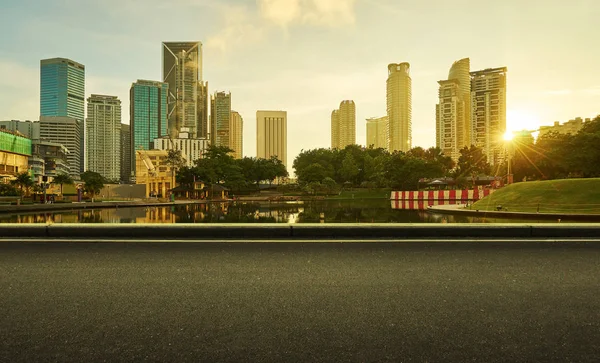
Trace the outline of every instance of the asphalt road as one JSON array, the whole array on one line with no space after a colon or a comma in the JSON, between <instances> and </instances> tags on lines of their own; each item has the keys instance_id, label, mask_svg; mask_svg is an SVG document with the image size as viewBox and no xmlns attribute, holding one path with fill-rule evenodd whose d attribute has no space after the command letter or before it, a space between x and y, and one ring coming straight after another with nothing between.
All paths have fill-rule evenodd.
<instances>
[{"instance_id":1,"label":"asphalt road","mask_svg":"<svg viewBox=\"0 0 600 363\"><path fill-rule=\"evenodd\" d=\"M49 244L0 242L0 362L138 362L285 362L596 362L600 356L600 243L543 244L461 243L261 243L145 244L109 243Z\"/></svg>"}]
</instances>

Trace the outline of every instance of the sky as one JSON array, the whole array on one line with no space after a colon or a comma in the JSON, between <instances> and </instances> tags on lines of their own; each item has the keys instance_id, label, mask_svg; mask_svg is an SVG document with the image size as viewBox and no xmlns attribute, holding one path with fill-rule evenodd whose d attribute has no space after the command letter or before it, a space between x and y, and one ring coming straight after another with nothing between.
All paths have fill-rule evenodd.
<instances>
[{"instance_id":1,"label":"sky","mask_svg":"<svg viewBox=\"0 0 600 363\"><path fill-rule=\"evenodd\" d=\"M507 66L507 127L513 130L532 129L577 117L594 117L600 113L600 28L597 24L600 13L600 0L513 0L497 1L465 0L168 0L0 0L0 120L37 120L39 116L40 59L57 57L69 58L86 65L86 94L117 95L122 102L122 120L129 122L129 88L138 79L161 80L161 42L166 41L201 41L203 45L203 79L209 83L209 92L228 91L232 92L232 108L244 117L244 156L256 156L256 110L286 110L288 114L288 170L301 150L330 146L330 113L343 100L350 99L356 102L357 144L365 144L366 118L383 116L386 112L385 90L388 63L411 63L413 146L435 146L435 106L437 102L438 80L446 79L452 62L469 56L472 70Z\"/></svg>"}]
</instances>

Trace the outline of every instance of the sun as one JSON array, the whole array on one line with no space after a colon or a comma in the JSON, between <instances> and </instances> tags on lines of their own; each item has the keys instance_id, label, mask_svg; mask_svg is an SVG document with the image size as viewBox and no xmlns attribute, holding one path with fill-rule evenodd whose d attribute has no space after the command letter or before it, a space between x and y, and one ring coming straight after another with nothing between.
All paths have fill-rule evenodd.
<instances>
[{"instance_id":1,"label":"sun","mask_svg":"<svg viewBox=\"0 0 600 363\"><path fill-rule=\"evenodd\" d=\"M506 130L511 132L511 139L513 131L531 130L538 130L540 126L540 120L538 115L532 112L526 110L518 109L509 109L507 111Z\"/></svg>"},{"instance_id":2,"label":"sun","mask_svg":"<svg viewBox=\"0 0 600 363\"><path fill-rule=\"evenodd\" d=\"M514 135L513 131L508 130L504 133L503 137L504 141L511 141L513 139Z\"/></svg>"}]
</instances>

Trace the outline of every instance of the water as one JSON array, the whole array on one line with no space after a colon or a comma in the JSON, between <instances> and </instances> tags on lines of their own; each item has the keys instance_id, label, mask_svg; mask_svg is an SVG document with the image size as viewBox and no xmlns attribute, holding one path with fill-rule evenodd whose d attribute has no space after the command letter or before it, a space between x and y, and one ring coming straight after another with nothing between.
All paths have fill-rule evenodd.
<instances>
[{"instance_id":1,"label":"water","mask_svg":"<svg viewBox=\"0 0 600 363\"><path fill-rule=\"evenodd\" d=\"M0 214L0 223L198 223L466 223L549 222L553 223L557 221L543 221L481 218L434 214L429 213L421 209L413 210L399 209L398 204L387 200L357 200L290 202L286 203L252 202L217 203L172 206L164 207L143 207L108 209L91 209L67 211L59 211L51 213L30 212L19 214ZM420 208L427 207L416 203L410 208Z\"/></svg>"}]
</instances>

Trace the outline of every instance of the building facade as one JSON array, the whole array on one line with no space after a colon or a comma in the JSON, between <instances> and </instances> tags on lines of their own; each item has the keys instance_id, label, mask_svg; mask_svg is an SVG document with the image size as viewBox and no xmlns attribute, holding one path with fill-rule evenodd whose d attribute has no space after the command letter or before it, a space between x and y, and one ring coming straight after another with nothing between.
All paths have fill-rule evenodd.
<instances>
[{"instance_id":1,"label":"building facade","mask_svg":"<svg viewBox=\"0 0 600 363\"><path fill-rule=\"evenodd\" d=\"M130 90L130 139L129 143L132 147L129 149L130 155L130 160L135 160L135 150L148 150L153 148L153 140L168 135L168 108L169 84L162 82L143 80L139 80L132 84ZM135 175L135 170L132 164L130 174Z\"/></svg>"},{"instance_id":2,"label":"building facade","mask_svg":"<svg viewBox=\"0 0 600 363\"><path fill-rule=\"evenodd\" d=\"M230 122L230 147L233 151L233 157L237 159L243 158L243 119L241 115L235 111L231 111Z\"/></svg>"},{"instance_id":3,"label":"building facade","mask_svg":"<svg viewBox=\"0 0 600 363\"><path fill-rule=\"evenodd\" d=\"M69 117L53 117L41 116L39 124L40 126L40 139L60 144L66 147L69 152L67 158L69 164L71 177L78 181L80 177L80 173L84 171L84 129L83 120Z\"/></svg>"},{"instance_id":4,"label":"building facade","mask_svg":"<svg viewBox=\"0 0 600 363\"><path fill-rule=\"evenodd\" d=\"M231 133L230 135L231 111L231 93L223 92L215 92L215 94L211 96L211 142L217 146L230 147L230 141Z\"/></svg>"},{"instance_id":5,"label":"building facade","mask_svg":"<svg viewBox=\"0 0 600 363\"><path fill-rule=\"evenodd\" d=\"M18 132L24 136L30 139L40 139L40 123L36 121L31 121L9 120L7 121L0 121L0 129L2 129L14 132Z\"/></svg>"},{"instance_id":6,"label":"building facade","mask_svg":"<svg viewBox=\"0 0 600 363\"><path fill-rule=\"evenodd\" d=\"M507 67L488 69L478 71L470 72L471 80L471 144L475 145L483 149L488 161L491 165L496 165L504 160L504 134L506 130L506 79Z\"/></svg>"},{"instance_id":7,"label":"building facade","mask_svg":"<svg viewBox=\"0 0 600 363\"><path fill-rule=\"evenodd\" d=\"M146 190L145 194L146 198L153 197L167 197L170 189L173 189L173 174L171 169L167 162L168 152L165 150L136 150L135 154L136 176L136 184L142 184L146 186Z\"/></svg>"},{"instance_id":8,"label":"building facade","mask_svg":"<svg viewBox=\"0 0 600 363\"><path fill-rule=\"evenodd\" d=\"M268 159L275 155L287 168L287 111L257 111L257 157Z\"/></svg>"},{"instance_id":9,"label":"building facade","mask_svg":"<svg viewBox=\"0 0 600 363\"><path fill-rule=\"evenodd\" d=\"M387 149L389 145L388 134L388 128L389 128L387 115L383 117L375 118L371 118L366 120L366 136L367 140L366 145L367 147L380 148Z\"/></svg>"},{"instance_id":10,"label":"building facade","mask_svg":"<svg viewBox=\"0 0 600 363\"><path fill-rule=\"evenodd\" d=\"M208 111L205 106L208 101L202 99L208 97L207 84L202 82L202 43L196 42L163 42L163 81L169 85L168 100L168 131L171 136L176 137L182 127L190 129L193 138L204 132L207 121Z\"/></svg>"},{"instance_id":11,"label":"building facade","mask_svg":"<svg viewBox=\"0 0 600 363\"><path fill-rule=\"evenodd\" d=\"M115 96L98 95L92 94L88 99L88 105L86 125L87 138L86 141L86 147L88 158L87 170L95 172L110 180L120 180L121 174L121 101Z\"/></svg>"},{"instance_id":12,"label":"building facade","mask_svg":"<svg viewBox=\"0 0 600 363\"><path fill-rule=\"evenodd\" d=\"M38 139L39 140L32 140L32 155L29 159L29 167L32 171L36 182L42 182L42 176L46 176L50 177L50 181L59 174L70 174L70 169L67 157L69 153L68 149L64 145L60 144Z\"/></svg>"},{"instance_id":13,"label":"building facade","mask_svg":"<svg viewBox=\"0 0 600 363\"><path fill-rule=\"evenodd\" d=\"M582 119L581 117L577 117L562 124L556 120L552 126L540 126L539 131L538 138L548 134L554 132L561 134L567 134L576 135L583 127L585 123L590 121L590 118Z\"/></svg>"},{"instance_id":14,"label":"building facade","mask_svg":"<svg viewBox=\"0 0 600 363\"><path fill-rule=\"evenodd\" d=\"M470 62L469 58L465 58L454 63L449 71L448 80L439 81L438 103L436 106L436 146L440 148L445 155L449 156L456 162L460 155L460 149L471 146L471 98L470 89L471 85L470 74Z\"/></svg>"},{"instance_id":15,"label":"building facade","mask_svg":"<svg viewBox=\"0 0 600 363\"><path fill-rule=\"evenodd\" d=\"M410 74L410 64L405 62L398 64L393 63L388 65L387 91L386 97L388 122L389 126L389 152L400 151L407 152L412 146L412 86Z\"/></svg>"},{"instance_id":16,"label":"building facade","mask_svg":"<svg viewBox=\"0 0 600 363\"><path fill-rule=\"evenodd\" d=\"M85 67L81 64L72 60L63 58L42 59L40 65L41 69L40 96L40 116L47 116L71 117L80 120L84 120L85 94Z\"/></svg>"},{"instance_id":17,"label":"building facade","mask_svg":"<svg viewBox=\"0 0 600 363\"><path fill-rule=\"evenodd\" d=\"M16 175L28 171L29 169L28 163L31 156L32 145L31 140L23 136L19 133L6 130L0 128L0 182L6 182L15 179Z\"/></svg>"},{"instance_id":18,"label":"building facade","mask_svg":"<svg viewBox=\"0 0 600 363\"><path fill-rule=\"evenodd\" d=\"M121 128L120 147L121 163L120 180L124 183L130 183L133 175L132 158L131 129L130 125L121 123Z\"/></svg>"},{"instance_id":19,"label":"building facade","mask_svg":"<svg viewBox=\"0 0 600 363\"><path fill-rule=\"evenodd\" d=\"M356 110L354 101L350 100L345 100L340 103L339 109L332 112L332 148L343 149L347 146L356 144Z\"/></svg>"},{"instance_id":20,"label":"building facade","mask_svg":"<svg viewBox=\"0 0 600 363\"><path fill-rule=\"evenodd\" d=\"M182 129L176 138L166 137L158 138L154 140L154 149L159 150L180 150L182 156L185 160L186 166L191 167L195 166L195 161L201 158L204 152L209 146L209 140L207 139L191 138L190 130L183 128Z\"/></svg>"}]
</instances>

